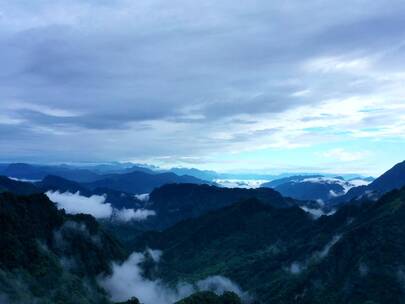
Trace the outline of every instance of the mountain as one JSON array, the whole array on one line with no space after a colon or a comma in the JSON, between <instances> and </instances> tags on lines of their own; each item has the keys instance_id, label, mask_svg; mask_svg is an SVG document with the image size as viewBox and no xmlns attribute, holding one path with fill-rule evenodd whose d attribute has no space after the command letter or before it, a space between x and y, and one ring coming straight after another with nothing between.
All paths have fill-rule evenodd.
<instances>
[{"instance_id":1,"label":"mountain","mask_svg":"<svg viewBox=\"0 0 405 304\"><path fill-rule=\"evenodd\" d=\"M45 192L50 191L69 192L74 193L79 191L82 195L87 196L88 196L92 195L91 191L90 191L79 183L72 181L66 179L61 177L52 175L48 175L41 181L34 184Z\"/></svg>"},{"instance_id":2,"label":"mountain","mask_svg":"<svg viewBox=\"0 0 405 304\"><path fill-rule=\"evenodd\" d=\"M292 175L294 176L290 176L282 178L275 179L269 182L262 184L262 187L271 188L275 188L281 185L294 182L301 182L306 179L311 178L320 178L324 176L320 175Z\"/></svg>"},{"instance_id":3,"label":"mountain","mask_svg":"<svg viewBox=\"0 0 405 304\"><path fill-rule=\"evenodd\" d=\"M154 210L157 215L148 219L149 224L154 228L163 229L185 219L197 217L213 210L219 209L245 199L254 198L259 199L266 204L279 208L285 208L294 205L293 200L283 198L280 194L271 189L252 189L230 188L222 188L210 185L184 184L167 184L152 191L149 196L148 209Z\"/></svg>"},{"instance_id":4,"label":"mountain","mask_svg":"<svg viewBox=\"0 0 405 304\"><path fill-rule=\"evenodd\" d=\"M10 164L4 163L0 163L0 173L2 173L9 165Z\"/></svg>"},{"instance_id":5,"label":"mountain","mask_svg":"<svg viewBox=\"0 0 405 304\"><path fill-rule=\"evenodd\" d=\"M174 303L175 304L242 304L241 299L233 292L227 292L227 291L220 295L215 294L214 292L208 291L200 291L202 292L197 292L181 300ZM139 300L134 297L128 301L116 303L114 304L140 304Z\"/></svg>"},{"instance_id":6,"label":"mountain","mask_svg":"<svg viewBox=\"0 0 405 304\"><path fill-rule=\"evenodd\" d=\"M107 164L80 167L65 165L52 166L36 165L21 163L14 164L4 165L0 167L0 174L17 179L39 182L46 178L48 179L42 183L44 188L56 190L55 186L58 185L60 191L77 188L81 192L102 188L134 194L138 194L150 192L155 188L168 183L191 183L202 184L208 182L189 175L177 175L171 172L156 172L146 167L126 164L121 165ZM65 185L62 185L62 180L55 180L60 177L65 180ZM66 181L70 181L69 186ZM73 182L77 182L74 186Z\"/></svg>"},{"instance_id":7,"label":"mountain","mask_svg":"<svg viewBox=\"0 0 405 304\"><path fill-rule=\"evenodd\" d=\"M8 192L0 194L0 226L2 230L0 237L0 303L21 304L29 303L46 304L51 303L82 304L112 304L109 295L102 287L107 287L99 281L115 271L114 265L121 265L128 257L127 251L123 249L119 243L104 230L92 216L83 214L73 215L66 214L63 210L58 210L55 205L43 194L34 194L27 196L20 196ZM201 301L205 303L232 304L239 304L240 300L237 295L230 292L216 294L209 292L200 292L184 299L179 303L192 303ZM56 177L44 178L45 183L40 185L59 188L58 184L69 186L63 190L70 191L75 183ZM135 297L120 304L140 304ZM15 182L21 184L27 183Z\"/></svg>"},{"instance_id":8,"label":"mountain","mask_svg":"<svg viewBox=\"0 0 405 304\"><path fill-rule=\"evenodd\" d=\"M33 184L29 182L16 181L5 176L0 176L0 193L3 192L12 192L16 194L22 195L26 195L41 192L41 190Z\"/></svg>"},{"instance_id":9,"label":"mountain","mask_svg":"<svg viewBox=\"0 0 405 304\"><path fill-rule=\"evenodd\" d=\"M111 163L90 164L86 165L80 164L74 166L77 168L84 169L92 171L97 173L101 175L107 174L111 174L128 173L134 171L140 171L148 173L154 174L155 172L152 167L145 165L129 163L109 162Z\"/></svg>"},{"instance_id":10,"label":"mountain","mask_svg":"<svg viewBox=\"0 0 405 304\"><path fill-rule=\"evenodd\" d=\"M138 199L137 197L130 193L114 190L107 188L96 188L92 190L92 195L102 195L106 197L106 202L110 203L114 208L119 209L125 208L128 209L134 209L143 208L145 204L142 200Z\"/></svg>"},{"instance_id":11,"label":"mountain","mask_svg":"<svg viewBox=\"0 0 405 304\"><path fill-rule=\"evenodd\" d=\"M103 226L120 240L129 250L133 250L133 245L144 230L162 230L172 226L177 223L191 218L195 218L208 213L250 198L258 198L264 202L264 204L278 208L287 208L301 203L293 200L284 198L277 192L271 189L257 189L223 188L207 185L185 184L167 184L152 191L149 196L149 200L145 202L144 208L155 211L157 215L149 217L141 222L128 222L124 223L114 222L103 222Z\"/></svg>"},{"instance_id":12,"label":"mountain","mask_svg":"<svg viewBox=\"0 0 405 304\"><path fill-rule=\"evenodd\" d=\"M369 188L381 194L390 191L394 189L399 189L405 185L405 161L397 164L378 178L372 182L369 186Z\"/></svg>"},{"instance_id":13,"label":"mountain","mask_svg":"<svg viewBox=\"0 0 405 304\"><path fill-rule=\"evenodd\" d=\"M205 292L198 292L190 296L175 303L176 304L242 304L241 300L235 293L231 292L226 292L221 295L217 295L213 292L207 291L203 291Z\"/></svg>"},{"instance_id":14,"label":"mountain","mask_svg":"<svg viewBox=\"0 0 405 304\"><path fill-rule=\"evenodd\" d=\"M370 183L374 181L375 179L375 178L371 176L365 177L360 177L356 176L358 177L350 178L346 179L350 182L352 182L356 183L357 181L364 182L368 182Z\"/></svg>"},{"instance_id":15,"label":"mountain","mask_svg":"<svg viewBox=\"0 0 405 304\"><path fill-rule=\"evenodd\" d=\"M331 200L330 205L336 205L353 200L358 200L363 198L367 199L371 198L376 199L385 193L392 190L401 188L401 187L405 186L405 161L397 164L366 186L361 186L350 189L346 195L339 197L335 199Z\"/></svg>"},{"instance_id":16,"label":"mountain","mask_svg":"<svg viewBox=\"0 0 405 304\"><path fill-rule=\"evenodd\" d=\"M369 182L360 178L352 179L348 182L341 177L327 177L319 175L314 175L312 176L293 176L276 180L262 184L262 187L270 187L281 193L282 195L296 199L303 200L315 200L323 203L328 201L333 198L341 196L347 193L350 189L359 185L367 185Z\"/></svg>"},{"instance_id":17,"label":"mountain","mask_svg":"<svg viewBox=\"0 0 405 304\"><path fill-rule=\"evenodd\" d=\"M47 176L40 182L35 183L36 186L44 192L51 191L67 192L74 193L78 192L82 195L88 197L95 195L101 195L106 197L106 202L116 209L120 209L124 208L131 209L143 208L144 203L137 198L132 194L124 192L113 190L109 188L96 188L91 190L84 185L76 182L65 179L61 177L51 175Z\"/></svg>"},{"instance_id":18,"label":"mountain","mask_svg":"<svg viewBox=\"0 0 405 304\"><path fill-rule=\"evenodd\" d=\"M158 282L164 286L174 286L178 283L197 283L208 277L219 276L228 278L250 297L262 303L330 303L334 304L381 303L405 303L405 188L397 189L405 183L405 162L398 164L368 185L353 187L363 182L358 179L345 181L342 177L296 176L268 183L272 187L293 193L297 197L326 195L332 191L341 198L350 195L362 198L354 204L341 204L335 213L315 218L303 210L307 202L284 197L272 188L244 189L220 188L189 176L178 176L173 173L150 173L137 171L121 174L108 174L96 181L82 183L54 175L45 175L40 182L31 183L0 177L0 303L91 303L111 304L106 292L98 284L98 278L125 264L129 252L135 251L140 254L149 248L163 251L158 264L139 263L146 282ZM98 222L89 215L69 215L57 208L43 193L50 190L64 192L80 192L83 196L106 195L106 201L116 208L145 208L155 211L156 215L140 222L118 223L104 221ZM177 303L215 303L220 304L241 303L235 294L216 295L210 292L198 292ZM190 178L201 183L172 183L168 180L186 180ZM136 298L123 303L140 303Z\"/></svg>"},{"instance_id":19,"label":"mountain","mask_svg":"<svg viewBox=\"0 0 405 304\"><path fill-rule=\"evenodd\" d=\"M15 164L10 164L3 169L0 174L10 177L21 179L34 180L41 180L48 175L54 175L62 177L71 180L79 182L90 182L96 180L100 178L99 174L89 170L77 168L65 165L56 166L34 165L22 163L13 163Z\"/></svg>"},{"instance_id":20,"label":"mountain","mask_svg":"<svg viewBox=\"0 0 405 304\"><path fill-rule=\"evenodd\" d=\"M405 303L405 221L405 188L385 194L378 202L361 205L345 205L332 216L324 216L316 220L311 219L307 213L296 207L278 209L255 200L247 200L204 215L200 217L183 221L161 232L144 233L133 246L138 249L148 247L163 250L159 273L166 281L174 283L183 280L198 280L207 275L222 275L230 278L257 299L266 303Z\"/></svg>"},{"instance_id":21,"label":"mountain","mask_svg":"<svg viewBox=\"0 0 405 304\"><path fill-rule=\"evenodd\" d=\"M209 181L213 181L218 178L219 174L217 172L208 170L201 170L193 168L171 168L169 171L174 173L180 176L184 175L193 176L200 179Z\"/></svg>"},{"instance_id":22,"label":"mountain","mask_svg":"<svg viewBox=\"0 0 405 304\"><path fill-rule=\"evenodd\" d=\"M9 193L2 193L0 197L0 220L2 233L0 235L0 299L12 303L69 303L73 304L84 303L89 304L110 303L105 292L97 284L97 277L102 273L110 273L111 261L123 261L126 257L126 253L114 239L103 231L94 218L88 215L68 215L61 211L43 194L34 194L30 196L19 196Z\"/></svg>"},{"instance_id":23,"label":"mountain","mask_svg":"<svg viewBox=\"0 0 405 304\"><path fill-rule=\"evenodd\" d=\"M180 176L173 173L166 173L150 174L145 172L135 171L124 174L116 174L106 175L104 178L94 182L86 184L87 188L93 189L103 187L118 191L120 191L135 194L149 193L155 188L159 187L165 184L174 183L186 183L203 184L207 182L188 175Z\"/></svg>"},{"instance_id":24,"label":"mountain","mask_svg":"<svg viewBox=\"0 0 405 304\"><path fill-rule=\"evenodd\" d=\"M325 177L332 178L336 176L333 174L319 174L300 172L295 172L275 174L266 174L242 172L240 173L223 173L210 170L201 170L194 168L172 168L167 171L180 175L189 175L201 179L214 182L220 185L238 187L240 186L248 188L256 187L257 183L261 184L267 181L270 181L266 187L274 188L276 184L288 182L293 179L301 178L320 177ZM359 180L371 182L374 178L370 177L365 178L361 177L357 174L343 174L341 178L350 181L355 180ZM159 170L155 170L155 172L159 172Z\"/></svg>"},{"instance_id":25,"label":"mountain","mask_svg":"<svg viewBox=\"0 0 405 304\"><path fill-rule=\"evenodd\" d=\"M178 280L198 280L209 275L222 275L228 277L237 283L244 289L259 296L266 303L271 303L273 299L265 294L264 289L275 283L281 268L288 264L288 259L293 259L294 255L290 250L294 249L301 255L312 250L321 250L322 246L328 242L328 237L314 238L310 230L314 222L307 213L297 207L279 209L261 203L255 199L250 199L207 214L195 219L186 220L175 225L160 233L146 233L140 237L135 245L136 250L146 247L164 250L160 267L161 275L165 280L174 283Z\"/></svg>"}]
</instances>

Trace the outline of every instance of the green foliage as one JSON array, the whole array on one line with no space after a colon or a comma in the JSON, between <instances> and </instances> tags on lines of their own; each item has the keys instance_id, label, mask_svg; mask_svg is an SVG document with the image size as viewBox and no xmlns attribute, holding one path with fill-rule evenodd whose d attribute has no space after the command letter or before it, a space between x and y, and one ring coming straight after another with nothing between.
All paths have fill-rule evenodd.
<instances>
[{"instance_id":1,"label":"green foliage","mask_svg":"<svg viewBox=\"0 0 405 304\"><path fill-rule=\"evenodd\" d=\"M405 303L405 188L385 195L376 203L369 203L362 206L345 206L332 216L311 220L306 213L297 208L277 209L254 200L250 200L216 211L195 219L184 221L160 233L147 233L137 240L136 248L150 247L163 250L159 275L173 284L183 280L195 281L210 275L222 275L227 276L264 303L332 303L339 304L348 303L355 304L370 301L377 303Z\"/></svg>"},{"instance_id":2,"label":"green foliage","mask_svg":"<svg viewBox=\"0 0 405 304\"><path fill-rule=\"evenodd\" d=\"M205 184L201 185L193 184L168 184L154 190L150 195L150 201L158 216L150 219L154 224L153 228L166 228L182 220L198 217L210 211L216 210L231 205L240 201L255 198L273 207L284 208L291 206L292 202L288 199L284 198L277 192L271 189L262 188L254 189L230 188L222 188Z\"/></svg>"},{"instance_id":3,"label":"green foliage","mask_svg":"<svg viewBox=\"0 0 405 304\"><path fill-rule=\"evenodd\" d=\"M219 296L212 292L206 291L202 292L198 292L190 296L175 303L176 304L242 304L241 300L235 293L231 292L225 292L224 294L220 295Z\"/></svg>"},{"instance_id":4,"label":"green foliage","mask_svg":"<svg viewBox=\"0 0 405 304\"><path fill-rule=\"evenodd\" d=\"M109 273L111 260L125 260L126 254L114 240L101 229L95 219L88 215L66 215L63 211L59 211L56 207L45 195L39 194L28 196L18 196L8 193L2 193L0 197L0 226L2 230L0 237L0 294L7 294L10 303L75 303L108 303L106 295L98 286L96 282L96 276L101 273Z\"/></svg>"},{"instance_id":5,"label":"green foliage","mask_svg":"<svg viewBox=\"0 0 405 304\"><path fill-rule=\"evenodd\" d=\"M114 304L140 304L139 300L135 297L132 297L132 298L124 302L118 302Z\"/></svg>"}]
</instances>

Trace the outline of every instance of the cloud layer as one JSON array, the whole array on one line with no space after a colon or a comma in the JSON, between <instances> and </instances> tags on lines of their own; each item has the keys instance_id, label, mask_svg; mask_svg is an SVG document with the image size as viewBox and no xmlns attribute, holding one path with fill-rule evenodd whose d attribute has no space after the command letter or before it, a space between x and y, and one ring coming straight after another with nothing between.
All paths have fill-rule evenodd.
<instances>
[{"instance_id":1,"label":"cloud layer","mask_svg":"<svg viewBox=\"0 0 405 304\"><path fill-rule=\"evenodd\" d=\"M349 163L362 154L357 147L347 147L350 142L363 140L370 144L375 140L403 142L405 133L404 80L405 3L399 0L387 1L346 0L338 2L313 0L307 1L206 1L199 3L177 0L168 3L162 0L140 1L119 0L111 2L90 0L54 1L47 0L39 2L2 1L0 8L1 85L0 98L0 144L4 161L14 154L14 160L44 161L149 160L162 163L192 164L207 163L217 167L223 164L220 156L242 151L271 150L265 160L283 161L272 149L301 149L329 144L331 162L338 158ZM398 153L388 154L390 163L400 158ZM234 160L239 167L248 162L240 157Z\"/></svg>"},{"instance_id":2,"label":"cloud layer","mask_svg":"<svg viewBox=\"0 0 405 304\"><path fill-rule=\"evenodd\" d=\"M68 213L74 214L83 213L90 214L97 218L108 218L112 215L113 209L110 203L105 203L105 196L93 195L89 197L83 196L78 192L75 193L67 192L62 193L58 191L47 191L46 194L50 200L56 203L60 209L64 209Z\"/></svg>"}]
</instances>

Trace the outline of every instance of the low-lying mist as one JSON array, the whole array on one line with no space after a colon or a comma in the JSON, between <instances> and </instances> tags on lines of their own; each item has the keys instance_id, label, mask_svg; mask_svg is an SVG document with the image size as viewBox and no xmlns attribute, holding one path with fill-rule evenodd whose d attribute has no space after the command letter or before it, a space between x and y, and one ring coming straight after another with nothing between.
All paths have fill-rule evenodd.
<instances>
[{"instance_id":1,"label":"low-lying mist","mask_svg":"<svg viewBox=\"0 0 405 304\"><path fill-rule=\"evenodd\" d=\"M72 193L67 191L62 193L58 191L48 191L46 194L50 200L57 204L58 208L63 209L68 213L73 214L83 213L90 214L98 219L105 219L110 218L115 220L127 222L132 220L141 221L146 219L150 216L154 216L156 211L145 209L128 209L124 208L120 209L113 208L111 204L106 201L106 195L94 195L87 197L80 194L80 192Z\"/></svg>"},{"instance_id":2,"label":"low-lying mist","mask_svg":"<svg viewBox=\"0 0 405 304\"><path fill-rule=\"evenodd\" d=\"M175 288L171 288L160 279L149 279L144 277L141 265L145 260L148 254L158 264L161 255L161 251L149 250L145 253L133 252L129 258L121 264L114 263L112 269L112 274L109 276L99 277L99 284L110 294L112 301L124 301L134 296L138 298L142 304L171 304L198 291L212 291L218 294L222 294L226 291L232 291L239 295L246 303L250 298L247 293L242 291L240 287L227 278L220 276L210 276L193 284L187 283L179 283Z\"/></svg>"}]
</instances>

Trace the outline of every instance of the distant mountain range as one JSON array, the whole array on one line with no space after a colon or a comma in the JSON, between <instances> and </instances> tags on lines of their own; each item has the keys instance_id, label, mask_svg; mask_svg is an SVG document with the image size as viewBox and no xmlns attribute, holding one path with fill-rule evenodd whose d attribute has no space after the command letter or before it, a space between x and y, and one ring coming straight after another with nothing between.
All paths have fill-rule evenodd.
<instances>
[{"instance_id":1,"label":"distant mountain range","mask_svg":"<svg viewBox=\"0 0 405 304\"><path fill-rule=\"evenodd\" d=\"M345 180L341 177L327 177L320 175L310 175L308 176L293 176L272 181L261 185L263 187L272 188L279 192L284 196L290 197L301 200L314 200L320 202L322 205L334 198L345 195L349 190L360 185L368 185L373 179L369 177L367 178L358 178L347 180Z\"/></svg>"},{"instance_id":2,"label":"distant mountain range","mask_svg":"<svg viewBox=\"0 0 405 304\"><path fill-rule=\"evenodd\" d=\"M150 174L154 174L159 173L147 167L129 163L120 164L122 163L99 164L89 165L68 165L64 164L60 165L43 165L20 163L12 163L10 164L0 164L0 174L3 175L15 178L35 181L40 180L49 175L59 176L73 181L82 182L93 182L97 180L102 179L109 174L120 174L134 172L134 171L143 172Z\"/></svg>"},{"instance_id":3,"label":"distant mountain range","mask_svg":"<svg viewBox=\"0 0 405 304\"><path fill-rule=\"evenodd\" d=\"M175 173L178 175L188 175L196 177L204 180L216 182L221 181L231 181L245 183L249 181L269 181L280 180L294 176L299 176L308 177L316 175L327 177L334 177L337 175L331 174L319 174L300 172L295 172L275 174L246 173L226 173L218 172L210 170L201 170L194 168L172 168L167 170L167 171ZM346 180L356 179L362 176L358 174L344 174L340 176Z\"/></svg>"},{"instance_id":4,"label":"distant mountain range","mask_svg":"<svg viewBox=\"0 0 405 304\"><path fill-rule=\"evenodd\" d=\"M207 182L194 177L185 175L179 176L173 173L165 173L151 174L139 171L135 171L130 173L120 174L113 174L104 176L102 179L86 184L87 188L93 189L103 187L109 188L114 190L137 194L151 192L154 188L171 183L188 183L203 184Z\"/></svg>"},{"instance_id":5,"label":"distant mountain range","mask_svg":"<svg viewBox=\"0 0 405 304\"><path fill-rule=\"evenodd\" d=\"M32 180L37 181L42 179L48 175L56 175L68 179L80 182L86 182L93 181L99 178L98 174L92 171L84 169L70 167L61 165L62 166L51 166L33 165L21 163L15 163L4 167L0 174L11 177L21 179Z\"/></svg>"},{"instance_id":6,"label":"distant mountain range","mask_svg":"<svg viewBox=\"0 0 405 304\"><path fill-rule=\"evenodd\" d=\"M158 173L150 169L134 165L130 167L128 165L124 167L120 167L112 165L102 165L83 168L79 167L65 165L55 166L31 165L30 164L16 163L17 164L2 165L0 168L0 174L17 180L24 181L39 182L48 177L48 180L44 182L49 186L49 176L53 177L54 181L53 187L58 186L61 191L66 188L70 188L71 191L75 186L72 182L80 183L81 185L76 184L77 190L82 192L86 189L94 190L98 188L107 188L113 190L135 194L151 192L155 188L168 183L192 183L201 184L209 182L191 176L185 175L179 176L171 172ZM59 179L59 185L55 178L58 177L67 180L63 182ZM118 172L119 173L109 173L107 172Z\"/></svg>"},{"instance_id":7,"label":"distant mountain range","mask_svg":"<svg viewBox=\"0 0 405 304\"><path fill-rule=\"evenodd\" d=\"M300 200L311 200L318 201L321 206L326 205L330 208L338 206L343 203L354 201L370 200L371 199L377 200L380 196L389 191L405 186L405 161L399 163L376 179L369 177L358 177L346 180L341 177L326 177L321 175L303 176L292 176L274 180L270 182L262 184L262 187L267 187L272 188L279 192L284 196L290 197Z\"/></svg>"},{"instance_id":8,"label":"distant mountain range","mask_svg":"<svg viewBox=\"0 0 405 304\"><path fill-rule=\"evenodd\" d=\"M379 177L369 184L365 186L361 186L350 189L345 195L331 200L330 205L338 205L342 203L349 202L355 200L359 201L364 199L367 200L372 199L377 200L380 196L389 191L400 188L405 186L405 161L397 164L390 169Z\"/></svg>"},{"instance_id":9,"label":"distant mountain range","mask_svg":"<svg viewBox=\"0 0 405 304\"><path fill-rule=\"evenodd\" d=\"M226 173L209 170L201 170L194 168L176 168L164 169L154 166L142 164L111 162L112 163L90 164L72 164L50 165L44 165L20 163L0 164L0 175L4 175L15 178L31 180L39 180L48 175L56 175L71 180L81 182L92 182L102 178L106 175L111 174L123 174L137 171L151 174L170 173L174 173L179 176L185 175L194 177L198 179L213 182L217 180L252 181L270 181L298 175L307 176L314 175L314 173L292 173L271 174L249 173ZM342 177L347 180L359 177L359 174L343 174ZM329 177L333 177L336 175L330 174L322 174L322 176Z\"/></svg>"},{"instance_id":10,"label":"distant mountain range","mask_svg":"<svg viewBox=\"0 0 405 304\"><path fill-rule=\"evenodd\" d=\"M117 163L81 166L64 165L54 166L34 165L19 163L15 164L4 164L0 166L0 174L24 181L31 181L38 182L48 176L58 177L79 183L77 190L83 193L87 191L101 193L101 189L133 194L149 193L156 188L169 183L192 183L197 184L212 183L208 181L221 176L213 171L203 171L195 169L173 168L176 173L158 171L156 168L138 165ZM397 165L397 172L388 172L374 182L372 177L358 177L353 178L317 174L313 175L306 174L302 175L286 176L262 184L261 186L275 189L284 196L300 200L312 200L327 203L334 205L350 200L367 193L381 194L404 184L402 175L401 175L403 163ZM228 180L227 187L244 187L249 188L250 183ZM192 175L206 177L207 180L200 179ZM66 187L59 185L60 192ZM181 175L186 173L193 174L191 175ZM75 187L70 187L71 191Z\"/></svg>"}]
</instances>

